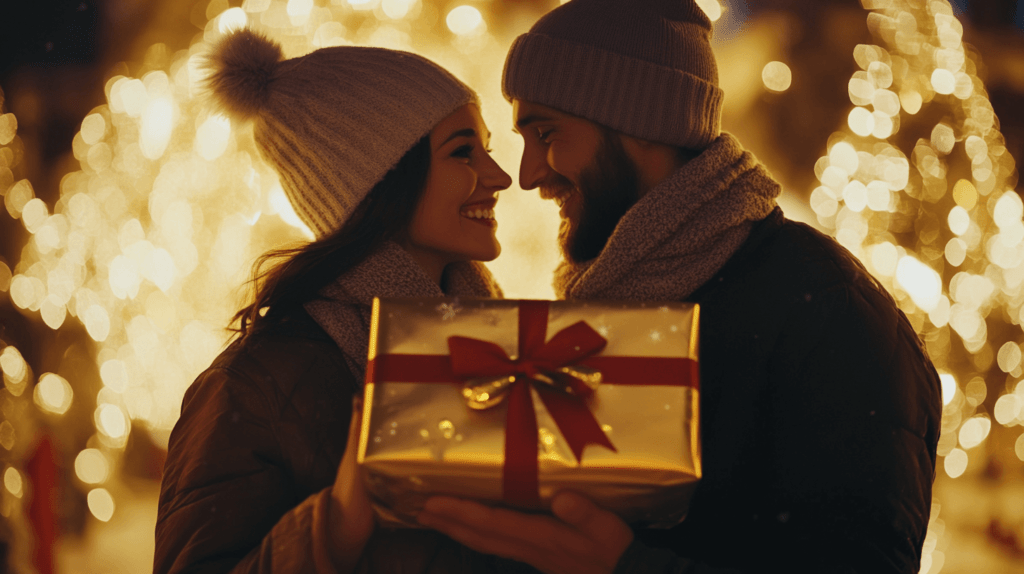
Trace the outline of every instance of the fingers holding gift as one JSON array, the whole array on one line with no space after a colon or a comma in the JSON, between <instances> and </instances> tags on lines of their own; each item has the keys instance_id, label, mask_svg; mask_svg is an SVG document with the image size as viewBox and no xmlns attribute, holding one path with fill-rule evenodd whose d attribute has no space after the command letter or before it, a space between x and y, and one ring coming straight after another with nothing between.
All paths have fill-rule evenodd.
<instances>
[{"instance_id":1,"label":"fingers holding gift","mask_svg":"<svg viewBox=\"0 0 1024 574\"><path fill-rule=\"evenodd\" d=\"M614 557L613 565L633 540L633 534L631 528L615 514L599 507L587 498L570 491L561 491L552 500L552 511L556 517L579 530L581 534L591 541L597 543L608 557Z\"/></svg>"},{"instance_id":2,"label":"fingers holding gift","mask_svg":"<svg viewBox=\"0 0 1024 574\"><path fill-rule=\"evenodd\" d=\"M435 497L429 500L419 518L420 522L445 534L457 541L482 553L492 554L525 562L548 574L565 574L611 572L632 538L631 530L614 515L601 510L578 495L571 495L563 505L576 521L588 523L583 528L549 516L533 515L500 508L491 508L474 502L445 497ZM610 525L616 534L611 541L607 532L599 532L596 537L589 535ZM618 523L608 521L606 513Z\"/></svg>"}]
</instances>

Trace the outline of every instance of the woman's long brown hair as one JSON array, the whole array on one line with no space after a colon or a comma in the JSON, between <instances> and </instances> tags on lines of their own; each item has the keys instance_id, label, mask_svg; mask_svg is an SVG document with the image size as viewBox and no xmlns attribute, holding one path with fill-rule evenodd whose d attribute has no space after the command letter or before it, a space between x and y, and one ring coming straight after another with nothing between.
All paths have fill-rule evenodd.
<instances>
[{"instance_id":1,"label":"woman's long brown hair","mask_svg":"<svg viewBox=\"0 0 1024 574\"><path fill-rule=\"evenodd\" d=\"M306 303L318 297L321 290L341 275L361 262L382 244L408 229L427 180L431 158L428 134L415 144L368 194L345 223L332 234L302 246L269 251L258 258L254 264L250 282L251 302L236 313L232 321L233 329L243 338L266 327L279 323Z\"/></svg>"}]
</instances>

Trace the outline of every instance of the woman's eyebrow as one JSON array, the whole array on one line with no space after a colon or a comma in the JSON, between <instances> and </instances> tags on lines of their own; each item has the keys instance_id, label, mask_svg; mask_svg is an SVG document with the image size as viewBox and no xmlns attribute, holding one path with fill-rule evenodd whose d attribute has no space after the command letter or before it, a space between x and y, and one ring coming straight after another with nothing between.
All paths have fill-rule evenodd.
<instances>
[{"instance_id":1,"label":"woman's eyebrow","mask_svg":"<svg viewBox=\"0 0 1024 574\"><path fill-rule=\"evenodd\" d=\"M443 146L450 141L459 137L472 137L476 135L475 129L467 128L465 129L459 130L451 134L445 141L441 143L439 147Z\"/></svg>"}]
</instances>

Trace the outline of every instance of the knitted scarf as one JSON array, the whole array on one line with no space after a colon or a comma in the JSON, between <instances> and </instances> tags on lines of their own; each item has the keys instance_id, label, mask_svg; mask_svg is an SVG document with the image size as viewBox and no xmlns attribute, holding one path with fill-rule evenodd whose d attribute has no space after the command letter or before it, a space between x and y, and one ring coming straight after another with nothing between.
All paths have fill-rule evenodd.
<instances>
[{"instance_id":1,"label":"knitted scarf","mask_svg":"<svg viewBox=\"0 0 1024 574\"><path fill-rule=\"evenodd\" d=\"M372 302L374 297L432 297L455 296L478 297L501 297L501 290L485 266L476 262L453 263L446 267L443 280L443 289L431 280L407 252L396 243L389 241L365 260L347 272L321 291L322 298L305 304L305 309L339 346L352 373L358 381L364 380L367 361Z\"/></svg>"},{"instance_id":2,"label":"knitted scarf","mask_svg":"<svg viewBox=\"0 0 1024 574\"><path fill-rule=\"evenodd\" d=\"M561 299L683 300L717 273L748 237L754 223L766 217L774 209L781 187L751 153L744 151L734 136L723 133L701 155L686 164L643 196L620 220L600 255L591 261L579 263L563 261L555 271L554 289Z\"/></svg>"}]
</instances>

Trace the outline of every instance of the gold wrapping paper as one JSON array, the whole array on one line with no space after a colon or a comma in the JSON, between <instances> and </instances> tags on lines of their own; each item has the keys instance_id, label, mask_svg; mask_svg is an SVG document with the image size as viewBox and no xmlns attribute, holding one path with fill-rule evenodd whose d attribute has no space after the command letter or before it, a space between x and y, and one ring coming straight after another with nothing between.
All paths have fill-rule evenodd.
<instances>
[{"instance_id":1,"label":"gold wrapping paper","mask_svg":"<svg viewBox=\"0 0 1024 574\"><path fill-rule=\"evenodd\" d=\"M609 380L598 387L586 404L618 452L588 444L578 462L536 392L531 389L538 427L539 482L541 503L545 510L556 492L570 488L635 525L669 528L682 520L701 473L698 421L699 391L694 387L658 385L618 385ZM503 506L502 479L507 401L482 411L469 408L460 384L366 381L358 460L381 523L416 528L415 516L430 495L445 494ZM493 342L514 358L518 350L518 302L514 300L420 298L374 300L369 359L385 354L448 355L448 338L455 335ZM582 319L608 341L602 356L697 358L698 309L695 305L678 303L576 302L550 302L547 338Z\"/></svg>"}]
</instances>

